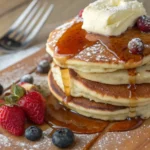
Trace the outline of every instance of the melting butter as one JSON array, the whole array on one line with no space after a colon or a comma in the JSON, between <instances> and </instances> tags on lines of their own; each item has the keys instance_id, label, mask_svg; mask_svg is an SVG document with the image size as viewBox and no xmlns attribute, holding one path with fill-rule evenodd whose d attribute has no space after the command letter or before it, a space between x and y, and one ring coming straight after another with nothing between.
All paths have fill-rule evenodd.
<instances>
[{"instance_id":1,"label":"melting butter","mask_svg":"<svg viewBox=\"0 0 150 150\"><path fill-rule=\"evenodd\" d=\"M107 36L117 36L121 34L127 30L127 28L132 27L135 23L138 17L146 14L146 11L142 3L141 3L136 0L97 0L96 2L89 4L90 5L86 7L83 12L83 24L82 28L89 32L100 34Z\"/></svg>"}]
</instances>

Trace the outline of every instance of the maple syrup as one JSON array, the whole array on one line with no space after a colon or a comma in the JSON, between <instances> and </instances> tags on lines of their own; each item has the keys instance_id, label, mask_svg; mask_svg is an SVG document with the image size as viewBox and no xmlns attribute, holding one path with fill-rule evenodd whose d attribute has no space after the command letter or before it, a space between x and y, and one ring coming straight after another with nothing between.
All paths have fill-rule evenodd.
<instances>
[{"instance_id":1,"label":"maple syrup","mask_svg":"<svg viewBox=\"0 0 150 150\"><path fill-rule=\"evenodd\" d=\"M83 23L81 22L77 23L73 23L75 24L67 30L61 37L58 41L56 45L57 47L56 53L61 54L74 55L78 53L84 49L91 46L95 44L95 41L89 41L86 37L87 32L81 28Z\"/></svg>"},{"instance_id":2,"label":"maple syrup","mask_svg":"<svg viewBox=\"0 0 150 150\"><path fill-rule=\"evenodd\" d=\"M48 102L47 107L46 121L47 123L52 125L53 129L54 128L66 127L69 128L76 133L80 133L85 134L85 133L90 134L100 132L101 132L105 129L104 128L110 123L106 121L97 120L85 117L78 114L68 109L62 105L52 96L50 96L47 101Z\"/></svg>"},{"instance_id":3,"label":"maple syrup","mask_svg":"<svg viewBox=\"0 0 150 150\"><path fill-rule=\"evenodd\" d=\"M81 51L88 47L95 45L97 42L101 44L106 48L103 53L107 58L107 54L105 51L108 51L116 57L118 61L124 62L128 62L133 63L142 61L143 57L150 54L150 47L145 47L143 55L134 55L129 52L128 46L128 42L134 38L141 38L145 45L149 44L150 38L148 34L143 33L135 27L129 29L123 34L117 37L113 36L109 37L101 35L96 35L91 33L87 33L86 31L82 29L82 22L78 22L80 23L75 23L69 28L67 30L59 39L56 44L55 48L55 53L62 55L69 55L72 57L79 53ZM104 132L107 128L106 132L123 131L133 130L141 125L145 121L139 118L135 119L130 119L122 121L116 121L112 122L99 120L85 117L78 114L68 109L62 105L51 95L46 102L48 102L47 106L46 121L52 128L56 129L61 127L65 127L69 128L76 133L87 134L95 133L99 133L91 142L91 143L86 146L85 149L89 149L94 142L100 137L102 132ZM137 104L132 105L132 101L136 99L136 81L135 79L136 75L136 69L128 70L129 76L129 80L130 84L127 87L129 91L129 97L131 102L130 107L130 115L131 117L135 115L135 109L131 109ZM72 97L65 97L62 103L66 104L69 100L70 103ZM129 66L124 66L127 68Z\"/></svg>"},{"instance_id":4,"label":"maple syrup","mask_svg":"<svg viewBox=\"0 0 150 150\"><path fill-rule=\"evenodd\" d=\"M129 94L129 98L133 100L134 100L138 99L136 97L136 69L131 69L129 71L128 69L129 81L130 84L128 86Z\"/></svg>"},{"instance_id":5,"label":"maple syrup","mask_svg":"<svg viewBox=\"0 0 150 150\"><path fill-rule=\"evenodd\" d=\"M115 36L107 37L109 36L98 35L86 32L83 28L82 30L82 22L78 22L80 23L75 23L69 28L66 31L58 40L55 47L56 49L56 53L60 54L61 55L71 55L73 56L77 54L81 51L88 47L92 46L97 43L99 43L103 45L106 49L103 53L103 55L106 55L106 58L108 53L105 53L105 51L108 51L114 55L116 56L119 61L128 62L132 62L130 63L137 62L138 62L142 60L143 56L150 54L150 48L146 46L145 47L143 55L134 55L129 52L128 46L128 42L134 38L141 38L145 45L149 44L150 38L148 34L144 33L141 34L141 31L135 27L129 29L124 33L119 36Z\"/></svg>"},{"instance_id":6,"label":"maple syrup","mask_svg":"<svg viewBox=\"0 0 150 150\"><path fill-rule=\"evenodd\" d=\"M46 121L52 128L57 129L62 127L66 127L71 129L72 131L76 133L85 134L100 133L104 131L106 127L110 124L114 124L112 125L111 125L108 131L110 132L117 131L125 131L134 129L140 126L140 125L145 121L139 118L137 119L133 119L129 120L112 122L89 118L78 114L68 109L64 106L58 102L58 100L51 95L47 99L47 106Z\"/></svg>"},{"instance_id":7,"label":"maple syrup","mask_svg":"<svg viewBox=\"0 0 150 150\"><path fill-rule=\"evenodd\" d=\"M136 93L136 69L132 69L128 70L129 79L129 83L130 83L127 88L128 88L129 92L129 97L130 101L129 106L130 112L129 116L131 117L135 117L136 115L136 111L137 103L132 104L134 103L132 103L133 99L135 102L137 100Z\"/></svg>"}]
</instances>

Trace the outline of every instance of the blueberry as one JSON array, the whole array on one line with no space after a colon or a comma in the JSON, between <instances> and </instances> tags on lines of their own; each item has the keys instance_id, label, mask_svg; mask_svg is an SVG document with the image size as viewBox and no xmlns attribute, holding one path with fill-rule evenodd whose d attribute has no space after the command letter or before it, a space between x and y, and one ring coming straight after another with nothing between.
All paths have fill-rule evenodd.
<instances>
[{"instance_id":1,"label":"blueberry","mask_svg":"<svg viewBox=\"0 0 150 150\"><path fill-rule=\"evenodd\" d=\"M39 128L35 126L32 126L28 127L25 131L25 136L28 140L32 141L36 141L40 139L42 136L42 130Z\"/></svg>"},{"instance_id":2,"label":"blueberry","mask_svg":"<svg viewBox=\"0 0 150 150\"><path fill-rule=\"evenodd\" d=\"M50 69L50 65L49 61L45 60L43 60L38 64L37 68L37 72L40 73L48 73Z\"/></svg>"},{"instance_id":3,"label":"blueberry","mask_svg":"<svg viewBox=\"0 0 150 150\"><path fill-rule=\"evenodd\" d=\"M69 129L65 128L60 129L56 130L52 136L52 140L53 144L60 148L66 148L71 145L74 141L74 136L73 132Z\"/></svg>"},{"instance_id":4,"label":"blueberry","mask_svg":"<svg viewBox=\"0 0 150 150\"><path fill-rule=\"evenodd\" d=\"M4 90L2 85L0 83L0 96L3 92L3 90Z\"/></svg>"},{"instance_id":5,"label":"blueberry","mask_svg":"<svg viewBox=\"0 0 150 150\"><path fill-rule=\"evenodd\" d=\"M31 83L32 85L33 81L33 77L29 74L25 75L20 79L20 83L21 82Z\"/></svg>"}]
</instances>

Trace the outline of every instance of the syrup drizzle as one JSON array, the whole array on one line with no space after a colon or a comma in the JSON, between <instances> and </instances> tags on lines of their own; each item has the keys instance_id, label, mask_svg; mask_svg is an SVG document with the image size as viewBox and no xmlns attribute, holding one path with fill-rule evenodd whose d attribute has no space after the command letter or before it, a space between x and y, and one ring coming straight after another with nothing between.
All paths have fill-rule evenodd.
<instances>
[{"instance_id":1,"label":"syrup drizzle","mask_svg":"<svg viewBox=\"0 0 150 150\"><path fill-rule=\"evenodd\" d=\"M129 81L130 84L128 85L129 93L129 98L133 100L134 100L138 99L136 97L136 69L131 69L129 71L128 69Z\"/></svg>"},{"instance_id":2,"label":"syrup drizzle","mask_svg":"<svg viewBox=\"0 0 150 150\"><path fill-rule=\"evenodd\" d=\"M130 83L127 88L128 88L129 92L129 96L130 102L129 106L130 112L129 116L131 117L135 117L136 115L136 109L137 103L134 103L133 105L132 101L136 101L137 100L136 93L136 69L131 69L129 70L128 71L129 79L129 83Z\"/></svg>"},{"instance_id":3,"label":"syrup drizzle","mask_svg":"<svg viewBox=\"0 0 150 150\"><path fill-rule=\"evenodd\" d=\"M54 96L50 95L47 99L47 110L45 120L48 125L53 129L52 133L53 132L57 129L65 127L71 129L73 132L81 134L90 134L97 133L97 135L82 149L87 150L88 150L93 146L96 141L102 137L105 133L110 132L116 132L133 130L133 129L137 128L143 124L144 120L143 120L139 118L135 119L131 119L122 121L116 121L112 122L94 119L85 117L74 112L68 109L64 106L58 102L58 101ZM70 99L72 97L69 97L69 101ZM52 134L51 132L50 137Z\"/></svg>"},{"instance_id":4,"label":"syrup drizzle","mask_svg":"<svg viewBox=\"0 0 150 150\"><path fill-rule=\"evenodd\" d=\"M59 54L74 55L78 53L84 49L91 46L95 44L95 40L93 43L93 41L89 41L89 40L85 38L87 33L86 31L81 28L82 26L82 22L78 22L80 23L76 23L64 33L58 41L57 43L57 47L56 52Z\"/></svg>"},{"instance_id":5,"label":"syrup drizzle","mask_svg":"<svg viewBox=\"0 0 150 150\"><path fill-rule=\"evenodd\" d=\"M84 148L83 146L83 150L89 150L96 142L101 136L101 133L100 133L94 137Z\"/></svg>"},{"instance_id":6,"label":"syrup drizzle","mask_svg":"<svg viewBox=\"0 0 150 150\"><path fill-rule=\"evenodd\" d=\"M135 27L129 29L123 34L117 37L108 37L100 35L96 35L88 33L82 29L81 30L82 22L78 22L80 23L75 23L61 36L56 44L55 49L55 53L62 55L69 55L74 56L86 48L98 44L102 44L106 49L102 52L107 58L108 51L116 57L119 61L128 62L125 67L129 67L127 65L130 65L130 63L142 61L143 56L150 54L150 47L145 46L144 55L134 55L129 53L127 46L129 41L134 38L139 37L144 41L145 45L149 44L150 38L148 34L142 33ZM126 131L134 129L140 126L144 122L141 118L122 121L119 121L111 123L107 121L98 120L90 118L87 118L69 110L57 102L55 98L51 96L48 101L48 105L46 117L46 122L52 126L52 128L56 129L62 127L66 127L77 133L81 133L85 134L95 133L99 132L98 136L91 141L91 143L86 146L85 150L90 148L101 135L102 132L111 124L112 124L108 130L108 132L121 131ZM135 69L133 69L128 71L130 77L129 78L130 83L127 88L129 89L129 97L131 102L130 107L130 117L135 116L135 104L133 107L132 101L136 99L136 83L135 79L136 73ZM68 102L68 98L66 98L64 103ZM69 102L71 99L69 96Z\"/></svg>"},{"instance_id":7,"label":"syrup drizzle","mask_svg":"<svg viewBox=\"0 0 150 150\"><path fill-rule=\"evenodd\" d=\"M46 121L53 129L57 129L62 127L66 127L71 129L73 132L83 134L87 134L100 133L112 122L89 118L78 114L68 109L57 101L56 98L55 98L51 95L47 100L47 106ZM122 121L117 121L112 123L114 124L109 128L109 132L118 131L125 131L134 129L140 126L143 122L143 120L139 118L138 119L134 119Z\"/></svg>"},{"instance_id":8,"label":"syrup drizzle","mask_svg":"<svg viewBox=\"0 0 150 150\"><path fill-rule=\"evenodd\" d=\"M63 56L64 55L71 55L72 57L76 55L81 51L82 51L88 47L96 46L98 44L103 45L105 48L102 53L107 59L108 55L110 58L110 52L118 61L125 62L130 62L126 65L130 65L130 63L142 61L143 56L150 54L150 47L145 46L144 52L143 55L134 55L130 53L127 46L129 41L132 39L137 37L142 39L143 40L145 45L148 45L150 40L150 38L148 34L144 33L141 34L141 31L135 27L128 29L124 34L120 34L122 35L116 37L116 36L109 37L101 35L91 34L93 33L87 33L82 27L83 22L81 20L80 22L76 22L70 27L66 30L66 32L61 35L56 44L54 47L55 49L55 53Z\"/></svg>"},{"instance_id":9,"label":"syrup drizzle","mask_svg":"<svg viewBox=\"0 0 150 150\"><path fill-rule=\"evenodd\" d=\"M52 126L54 128L66 127L69 128L76 133L92 134L93 133L102 132L104 129L109 123L110 122L98 120L88 118L80 115L74 112L73 112L62 105L58 103L58 101L52 96L50 96L47 101L48 101L47 107L46 122Z\"/></svg>"},{"instance_id":10,"label":"syrup drizzle","mask_svg":"<svg viewBox=\"0 0 150 150\"><path fill-rule=\"evenodd\" d=\"M108 132L109 132L110 127L111 129L112 123L108 123L110 124L102 131L104 132L98 133L98 135L93 138L83 149L84 150L89 150L96 142L97 141L104 135Z\"/></svg>"}]
</instances>

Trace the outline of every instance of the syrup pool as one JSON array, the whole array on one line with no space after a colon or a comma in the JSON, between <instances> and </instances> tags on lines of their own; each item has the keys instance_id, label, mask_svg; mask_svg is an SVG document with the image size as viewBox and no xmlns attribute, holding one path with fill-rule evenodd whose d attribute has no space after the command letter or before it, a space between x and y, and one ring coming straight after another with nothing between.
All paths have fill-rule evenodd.
<instances>
[{"instance_id":1,"label":"syrup pool","mask_svg":"<svg viewBox=\"0 0 150 150\"><path fill-rule=\"evenodd\" d=\"M132 130L140 126L145 121L139 118L135 119L130 119L123 121L118 121L112 122L94 119L82 116L68 109L64 106L58 102L58 100L51 95L47 99L47 104L46 121L53 129L56 129L64 127L71 129L73 132L82 134L86 134L99 133L104 131L106 127L107 127L111 124L110 128L107 130L111 132L118 131L125 131Z\"/></svg>"}]
</instances>

